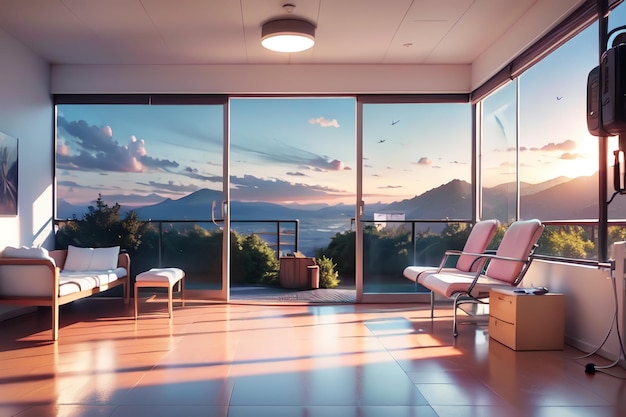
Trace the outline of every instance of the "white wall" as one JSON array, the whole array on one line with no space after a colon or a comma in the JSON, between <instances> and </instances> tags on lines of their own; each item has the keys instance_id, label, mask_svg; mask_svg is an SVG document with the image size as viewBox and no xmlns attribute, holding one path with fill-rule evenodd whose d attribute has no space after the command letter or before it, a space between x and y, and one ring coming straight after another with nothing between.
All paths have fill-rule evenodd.
<instances>
[{"instance_id":1,"label":"white wall","mask_svg":"<svg viewBox=\"0 0 626 417\"><path fill-rule=\"evenodd\" d=\"M16 246L38 244L52 245L53 196L52 192L54 151L53 128L53 107L50 95L49 65L19 43L4 31L0 30L0 49L2 56L0 63L0 131L8 135L18 138L18 169L18 216L0 216L0 250L7 246Z\"/></svg>"},{"instance_id":2,"label":"white wall","mask_svg":"<svg viewBox=\"0 0 626 417\"><path fill-rule=\"evenodd\" d=\"M552 292L557 292L565 294L565 327L566 343L585 352L591 352L600 346L611 328L612 321L615 311L613 280L616 279L618 295L618 315L620 319L620 326L623 330L624 274L613 277L609 269L601 269L594 267L535 260L532 264L521 285L526 287L535 286L545 286ZM602 347L599 353L608 359L613 360L617 359L619 351L616 328L612 328L610 337ZM619 263L623 271L624 260L622 248Z\"/></svg>"},{"instance_id":3,"label":"white wall","mask_svg":"<svg viewBox=\"0 0 626 417\"><path fill-rule=\"evenodd\" d=\"M178 65L174 66L160 65L54 65L51 74L51 93L176 93L239 94L362 94L461 93L468 93L471 89L471 65Z\"/></svg>"}]
</instances>

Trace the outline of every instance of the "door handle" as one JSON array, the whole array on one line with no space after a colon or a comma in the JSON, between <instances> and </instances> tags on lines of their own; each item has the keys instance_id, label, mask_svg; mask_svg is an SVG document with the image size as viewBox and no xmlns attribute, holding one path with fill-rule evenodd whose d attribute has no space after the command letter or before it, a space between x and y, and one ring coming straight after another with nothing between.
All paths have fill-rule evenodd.
<instances>
[{"instance_id":1,"label":"door handle","mask_svg":"<svg viewBox=\"0 0 626 417\"><path fill-rule=\"evenodd\" d=\"M215 215L216 201L214 200L212 201L211 214L211 218L212 222L216 227L220 227L217 223L216 218L215 220Z\"/></svg>"}]
</instances>

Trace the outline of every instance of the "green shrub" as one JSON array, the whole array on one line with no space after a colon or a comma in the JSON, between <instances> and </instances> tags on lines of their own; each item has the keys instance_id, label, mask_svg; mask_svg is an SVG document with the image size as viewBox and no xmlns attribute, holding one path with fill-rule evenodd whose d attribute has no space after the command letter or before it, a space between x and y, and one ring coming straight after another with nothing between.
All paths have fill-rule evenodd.
<instances>
[{"instance_id":1,"label":"green shrub","mask_svg":"<svg viewBox=\"0 0 626 417\"><path fill-rule=\"evenodd\" d=\"M81 220L74 218L58 229L55 238L55 249L67 249L68 245L87 247L96 247L119 246L125 250L136 250L142 243L143 236L149 233L151 229L149 224L138 219L137 214L133 211L128 212L123 219L120 213L121 207L117 202L112 207L105 203L100 194L96 201L96 206L88 206L88 213L83 215Z\"/></svg>"},{"instance_id":2,"label":"green shrub","mask_svg":"<svg viewBox=\"0 0 626 417\"><path fill-rule=\"evenodd\" d=\"M339 273L335 270L336 264L329 258L322 256L321 258L317 258L316 262L319 267L319 272L320 288L334 288L338 286L340 282L339 277Z\"/></svg>"}]
</instances>

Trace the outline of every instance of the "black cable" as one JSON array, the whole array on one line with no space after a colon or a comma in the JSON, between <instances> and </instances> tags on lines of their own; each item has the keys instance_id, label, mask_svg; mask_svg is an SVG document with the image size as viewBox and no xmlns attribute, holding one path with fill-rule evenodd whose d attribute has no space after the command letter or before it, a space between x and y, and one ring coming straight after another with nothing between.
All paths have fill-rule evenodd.
<instances>
[{"instance_id":1,"label":"black cable","mask_svg":"<svg viewBox=\"0 0 626 417\"><path fill-rule=\"evenodd\" d=\"M621 193L619 191L615 191L612 196L606 204L609 205L613 200L616 196L617 195Z\"/></svg>"},{"instance_id":2,"label":"black cable","mask_svg":"<svg viewBox=\"0 0 626 417\"><path fill-rule=\"evenodd\" d=\"M598 371L599 371L611 376L622 379L626 379L626 377L621 377L605 371L605 370L616 366L622 358L626 359L626 352L624 348L624 344L620 333L618 301L616 278L611 275L614 304L614 312L609 330L601 344L596 349L589 353L574 359L583 359L591 356L597 353L607 341L615 324L619 346L619 351L617 359L610 364L598 366L593 363L589 363L585 365L585 373L589 374L593 374ZM613 274L613 269L610 273Z\"/></svg>"}]
</instances>

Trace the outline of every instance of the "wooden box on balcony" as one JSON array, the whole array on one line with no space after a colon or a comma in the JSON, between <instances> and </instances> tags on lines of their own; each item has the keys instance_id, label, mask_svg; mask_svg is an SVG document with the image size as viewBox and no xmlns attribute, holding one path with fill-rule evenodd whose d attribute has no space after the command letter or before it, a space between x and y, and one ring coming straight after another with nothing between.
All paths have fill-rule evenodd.
<instances>
[{"instance_id":1,"label":"wooden box on balcony","mask_svg":"<svg viewBox=\"0 0 626 417\"><path fill-rule=\"evenodd\" d=\"M314 289L319 288L319 268L316 263L315 258L298 255L294 256L286 256L280 258L279 279L279 283L283 288L292 289Z\"/></svg>"}]
</instances>

